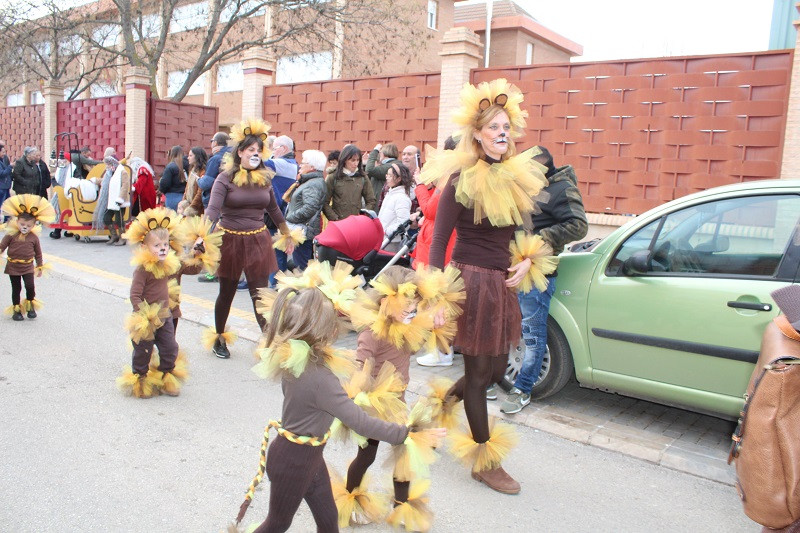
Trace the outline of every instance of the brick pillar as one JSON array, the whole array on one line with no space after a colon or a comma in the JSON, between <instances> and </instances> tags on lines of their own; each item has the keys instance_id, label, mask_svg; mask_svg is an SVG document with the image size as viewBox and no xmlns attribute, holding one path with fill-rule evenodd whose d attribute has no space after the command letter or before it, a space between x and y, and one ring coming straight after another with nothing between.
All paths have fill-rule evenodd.
<instances>
[{"instance_id":1,"label":"brick pillar","mask_svg":"<svg viewBox=\"0 0 800 533\"><path fill-rule=\"evenodd\" d=\"M263 103L263 87L274 84L274 77L276 66L276 59L264 48L252 48L246 52L243 62L244 85L242 95L242 118L251 117L263 118L264 114Z\"/></svg>"},{"instance_id":2,"label":"brick pillar","mask_svg":"<svg viewBox=\"0 0 800 533\"><path fill-rule=\"evenodd\" d=\"M64 86L58 83L51 81L44 84L41 91L44 101L43 117L44 121L42 156L44 161L48 161L50 157L51 152L55 147L55 142L54 137L58 133L57 112L58 103L64 101Z\"/></svg>"},{"instance_id":3,"label":"brick pillar","mask_svg":"<svg viewBox=\"0 0 800 533\"><path fill-rule=\"evenodd\" d=\"M125 91L125 155L129 154L147 159L147 141L148 103L151 92L151 82L148 69L143 67L129 67L124 79Z\"/></svg>"},{"instance_id":4,"label":"brick pillar","mask_svg":"<svg viewBox=\"0 0 800 533\"><path fill-rule=\"evenodd\" d=\"M797 177L800 173L800 32L798 30L795 45L788 105L785 129L782 163L779 177L786 179ZM795 20L793 25L800 31L800 20ZM795 6L800 12L800 2Z\"/></svg>"},{"instance_id":5,"label":"brick pillar","mask_svg":"<svg viewBox=\"0 0 800 533\"><path fill-rule=\"evenodd\" d=\"M441 42L443 50L438 54L442 57L441 72L441 83L439 104L438 135L438 147L442 147L446 138L452 133L455 127L452 123L450 118L454 110L458 108L460 92L464 84L470 82L470 70L480 67L481 51L482 46L479 37L470 29L463 27L455 27L446 32Z\"/></svg>"}]
</instances>

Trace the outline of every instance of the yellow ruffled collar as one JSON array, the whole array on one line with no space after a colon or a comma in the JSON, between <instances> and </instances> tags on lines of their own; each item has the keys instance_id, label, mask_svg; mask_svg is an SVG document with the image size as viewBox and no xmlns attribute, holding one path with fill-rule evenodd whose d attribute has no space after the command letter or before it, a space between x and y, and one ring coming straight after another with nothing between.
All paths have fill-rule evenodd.
<instances>
[{"instance_id":1,"label":"yellow ruffled collar","mask_svg":"<svg viewBox=\"0 0 800 533\"><path fill-rule=\"evenodd\" d=\"M533 148L500 162L490 163L474 155L455 150L439 151L431 154L421 174L422 180L427 183L437 182L438 188L443 188L452 174L456 172L461 174L454 183L456 200L466 207L474 209L474 221L477 225L483 218L488 218L490 224L497 227L523 224L523 215L533 211L536 197L547 184L541 165L532 160L537 151Z\"/></svg>"},{"instance_id":2,"label":"yellow ruffled collar","mask_svg":"<svg viewBox=\"0 0 800 533\"><path fill-rule=\"evenodd\" d=\"M271 184L271 180L274 175L273 171L264 167L252 170L247 170L240 166L236 167L234 164L233 158L229 152L224 155L223 169L231 175L231 183L239 187L250 186L265 187Z\"/></svg>"},{"instance_id":3,"label":"yellow ruffled collar","mask_svg":"<svg viewBox=\"0 0 800 533\"><path fill-rule=\"evenodd\" d=\"M141 246L133 251L133 256L131 260L131 265L144 268L148 272L158 279L162 279L178 272L181 267L181 262L174 250L169 250L165 261L160 261L157 256L144 246Z\"/></svg>"},{"instance_id":4,"label":"yellow ruffled collar","mask_svg":"<svg viewBox=\"0 0 800 533\"><path fill-rule=\"evenodd\" d=\"M261 361L251 369L259 376L266 379L279 377L286 372L298 378L304 372L308 364L321 364L327 367L335 375L341 379L346 379L350 377L357 367L353 350L348 350L336 348L330 345L313 349L305 341L292 339L276 339L270 346L257 348L256 353Z\"/></svg>"}]
</instances>

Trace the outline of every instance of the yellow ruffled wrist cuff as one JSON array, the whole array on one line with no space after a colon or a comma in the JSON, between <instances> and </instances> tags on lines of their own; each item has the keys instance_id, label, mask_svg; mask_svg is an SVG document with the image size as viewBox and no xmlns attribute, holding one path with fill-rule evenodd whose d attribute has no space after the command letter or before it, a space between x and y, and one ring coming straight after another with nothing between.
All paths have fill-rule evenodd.
<instances>
[{"instance_id":1,"label":"yellow ruffled wrist cuff","mask_svg":"<svg viewBox=\"0 0 800 533\"><path fill-rule=\"evenodd\" d=\"M273 241L273 246L274 248L285 252L289 243L291 243L295 246L304 243L306 239L304 230L301 228L293 228L288 234L280 233L276 235Z\"/></svg>"},{"instance_id":2,"label":"yellow ruffled wrist cuff","mask_svg":"<svg viewBox=\"0 0 800 533\"><path fill-rule=\"evenodd\" d=\"M547 291L548 281L546 277L556 271L558 263L558 257L552 255L553 251L551 246L544 241L539 235L532 235L521 231L515 233L514 240L510 243L511 267L515 266L527 259L531 260L531 266L526 275L517 287L518 291L524 293L531 291L534 287L541 292Z\"/></svg>"}]
</instances>

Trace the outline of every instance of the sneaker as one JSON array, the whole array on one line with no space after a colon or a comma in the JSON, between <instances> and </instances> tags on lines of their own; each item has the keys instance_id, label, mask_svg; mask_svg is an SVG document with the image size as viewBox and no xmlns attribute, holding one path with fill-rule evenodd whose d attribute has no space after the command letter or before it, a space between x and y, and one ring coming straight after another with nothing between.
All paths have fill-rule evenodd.
<instances>
[{"instance_id":1,"label":"sneaker","mask_svg":"<svg viewBox=\"0 0 800 533\"><path fill-rule=\"evenodd\" d=\"M352 511L350 521L350 525L366 525L372 523L372 520L368 516L363 513L356 511Z\"/></svg>"},{"instance_id":2,"label":"sneaker","mask_svg":"<svg viewBox=\"0 0 800 533\"><path fill-rule=\"evenodd\" d=\"M453 365L453 355L451 354L439 352L433 352L415 358L418 365L426 367L448 367Z\"/></svg>"},{"instance_id":3,"label":"sneaker","mask_svg":"<svg viewBox=\"0 0 800 533\"><path fill-rule=\"evenodd\" d=\"M214 344L212 350L215 356L222 359L226 359L230 358L230 353L225 343L219 339L217 339Z\"/></svg>"},{"instance_id":4,"label":"sneaker","mask_svg":"<svg viewBox=\"0 0 800 533\"><path fill-rule=\"evenodd\" d=\"M12 317L13 320L16 321L22 321L25 319L20 311L14 311Z\"/></svg>"},{"instance_id":5,"label":"sneaker","mask_svg":"<svg viewBox=\"0 0 800 533\"><path fill-rule=\"evenodd\" d=\"M501 406L500 411L507 414L513 414L520 411L530 403L531 396L514 387L511 390Z\"/></svg>"},{"instance_id":6,"label":"sneaker","mask_svg":"<svg viewBox=\"0 0 800 533\"><path fill-rule=\"evenodd\" d=\"M249 289L248 284L246 280L243 280L239 282L237 286L237 290L240 291L248 290Z\"/></svg>"},{"instance_id":7,"label":"sneaker","mask_svg":"<svg viewBox=\"0 0 800 533\"><path fill-rule=\"evenodd\" d=\"M214 276L207 273L202 275L198 276L198 281L201 282L218 282L218 277Z\"/></svg>"},{"instance_id":8,"label":"sneaker","mask_svg":"<svg viewBox=\"0 0 800 533\"><path fill-rule=\"evenodd\" d=\"M497 392L496 384L491 384L486 390L486 399L492 401L497 400L498 397Z\"/></svg>"}]
</instances>

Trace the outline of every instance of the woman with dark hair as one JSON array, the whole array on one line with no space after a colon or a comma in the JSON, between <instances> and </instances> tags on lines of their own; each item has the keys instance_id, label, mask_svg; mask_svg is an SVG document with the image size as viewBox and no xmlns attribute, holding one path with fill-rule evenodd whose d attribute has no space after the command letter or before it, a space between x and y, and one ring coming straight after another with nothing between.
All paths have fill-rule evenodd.
<instances>
[{"instance_id":1,"label":"woman with dark hair","mask_svg":"<svg viewBox=\"0 0 800 533\"><path fill-rule=\"evenodd\" d=\"M214 182L205 216L223 232L220 261L217 273L219 280L219 292L215 305L215 327L205 338L217 357L226 359L231 356L226 344L233 342L234 335L225 332L225 327L240 276L244 272L253 304L256 320L263 331L266 325L265 319L256 310L259 288L267 287L269 274L276 272L278 268L271 237L264 220L265 211L287 239L286 253L291 255L296 244L289 239L290 231L278 206L271 183L273 172L264 167L263 163L270 155L265 143L269 127L261 120L249 119L232 128L229 145L233 150L223 158L223 169Z\"/></svg>"},{"instance_id":2,"label":"woman with dark hair","mask_svg":"<svg viewBox=\"0 0 800 533\"><path fill-rule=\"evenodd\" d=\"M513 139L522 135L527 115L520 108L522 93L503 78L477 86L465 85L461 93L462 106L452 120L461 127L459 143L455 150L439 152L429 159L422 171L422 178L426 183L438 180L441 193L430 252L430 265L444 269L446 247L454 228L458 231L451 263L460 270L465 284L466 298L453 347L464 355L464 375L447 393L463 401L470 431L454 437L454 448L462 459L472 464L472 477L499 492L512 494L519 493L520 486L500 465L514 442L513 430L507 425L489 423L486 400L486 387L504 377L510 347L519 341L521 333L521 313L514 288L530 273L531 259L526 257L512 266L510 246L516 230L523 222L523 215L533 210L535 197L547 182L538 164L532 161L536 151L530 150L516 156Z\"/></svg>"},{"instance_id":3,"label":"woman with dark hair","mask_svg":"<svg viewBox=\"0 0 800 533\"><path fill-rule=\"evenodd\" d=\"M186 187L187 177L184 165L184 152L181 146L173 146L168 153L168 163L159 182L159 189L165 196L165 203L166 207L175 210L183 197Z\"/></svg>"},{"instance_id":4,"label":"woman with dark hair","mask_svg":"<svg viewBox=\"0 0 800 533\"><path fill-rule=\"evenodd\" d=\"M375 210L375 196L370 181L366 176L361 165L362 151L352 144L344 147L340 154L336 169L326 178L327 195L323 211L327 219L332 221L341 220L352 215L358 215L362 207L362 198L364 210Z\"/></svg>"},{"instance_id":5,"label":"woman with dark hair","mask_svg":"<svg viewBox=\"0 0 800 533\"><path fill-rule=\"evenodd\" d=\"M412 201L410 195L412 180L410 170L399 162L391 163L386 173L386 185L388 189L380 208L378 216L381 222L386 238L390 235L403 223L409 220ZM384 248L388 251L396 252L400 247L401 239L398 235Z\"/></svg>"},{"instance_id":6,"label":"woman with dark hair","mask_svg":"<svg viewBox=\"0 0 800 533\"><path fill-rule=\"evenodd\" d=\"M203 214L202 191L197 184L197 180L204 175L208 160L207 154L202 147L196 146L191 148L187 157L189 165L189 174L183 199L186 203L183 214L186 216L194 216Z\"/></svg>"}]
</instances>

